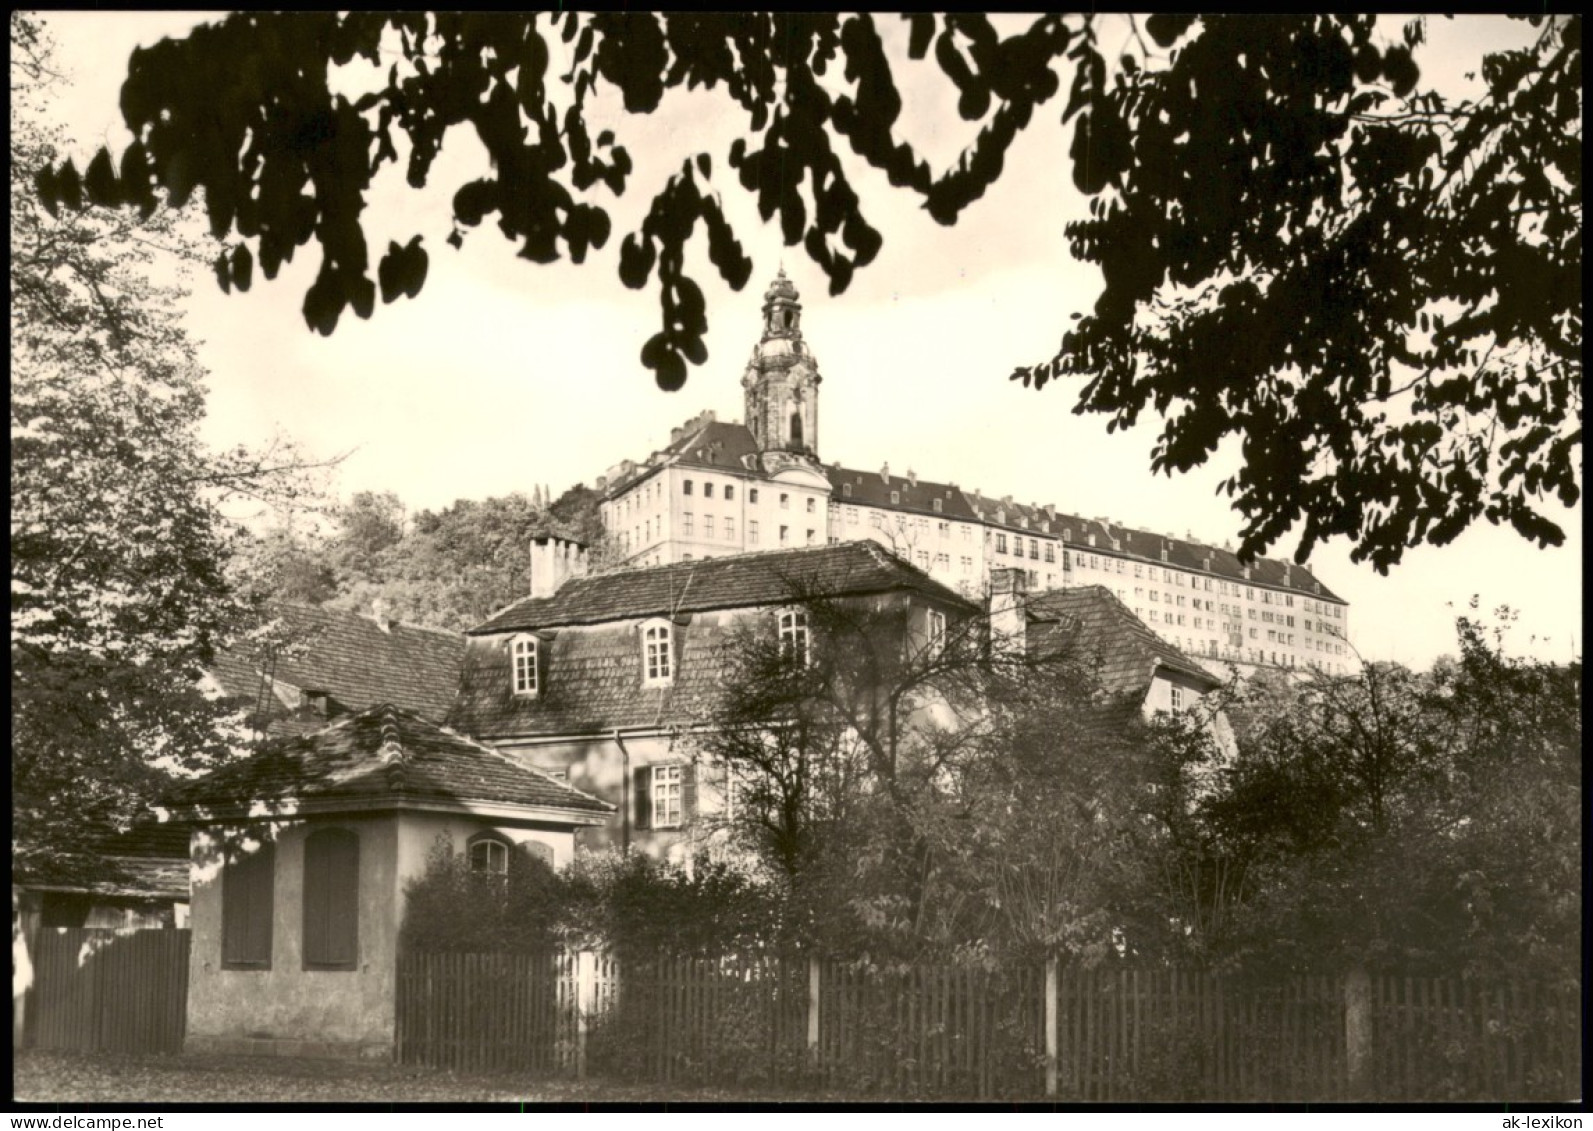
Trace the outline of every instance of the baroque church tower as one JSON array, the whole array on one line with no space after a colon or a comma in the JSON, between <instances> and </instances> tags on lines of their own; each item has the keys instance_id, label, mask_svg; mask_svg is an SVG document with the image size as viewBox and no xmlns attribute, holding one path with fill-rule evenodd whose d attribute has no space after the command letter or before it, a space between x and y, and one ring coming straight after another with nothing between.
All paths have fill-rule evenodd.
<instances>
[{"instance_id":1,"label":"baroque church tower","mask_svg":"<svg viewBox=\"0 0 1593 1131\"><path fill-rule=\"evenodd\" d=\"M818 458L818 387L821 381L816 362L802 338L800 324L802 309L796 287L787 279L782 268L764 295L762 334L742 378L745 400L745 422L766 462L787 462L780 456Z\"/></svg>"}]
</instances>

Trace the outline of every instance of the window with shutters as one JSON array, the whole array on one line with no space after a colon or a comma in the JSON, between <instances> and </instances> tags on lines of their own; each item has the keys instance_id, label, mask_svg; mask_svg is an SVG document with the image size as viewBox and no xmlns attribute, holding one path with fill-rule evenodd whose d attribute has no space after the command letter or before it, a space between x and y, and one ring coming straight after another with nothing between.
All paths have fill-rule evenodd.
<instances>
[{"instance_id":1,"label":"window with shutters","mask_svg":"<svg viewBox=\"0 0 1593 1131\"><path fill-rule=\"evenodd\" d=\"M660 830L680 828L690 823L696 814L696 767L689 763L671 763L637 768L634 772L635 827L640 830Z\"/></svg>"},{"instance_id":2,"label":"window with shutters","mask_svg":"<svg viewBox=\"0 0 1593 1131\"><path fill-rule=\"evenodd\" d=\"M229 851L222 877L222 967L229 969L270 969L272 954L273 900L275 869L274 844L265 843Z\"/></svg>"},{"instance_id":3,"label":"window with shutters","mask_svg":"<svg viewBox=\"0 0 1593 1131\"><path fill-rule=\"evenodd\" d=\"M304 842L304 911L303 960L305 969L352 970L358 966L358 917L359 837L352 829L324 828L310 834Z\"/></svg>"}]
</instances>

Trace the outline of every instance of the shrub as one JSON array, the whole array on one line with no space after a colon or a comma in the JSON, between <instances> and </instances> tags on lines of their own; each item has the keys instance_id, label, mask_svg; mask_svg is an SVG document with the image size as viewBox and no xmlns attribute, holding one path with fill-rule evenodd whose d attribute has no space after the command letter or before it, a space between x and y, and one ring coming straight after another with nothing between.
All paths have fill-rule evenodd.
<instances>
[{"instance_id":1,"label":"shrub","mask_svg":"<svg viewBox=\"0 0 1593 1131\"><path fill-rule=\"evenodd\" d=\"M401 945L407 949L431 952L521 953L543 951L559 941L558 927L566 917L567 886L549 865L522 847L510 853L507 872L496 876L472 872L465 855L456 851L448 834L439 834L428 855L426 872L408 882Z\"/></svg>"}]
</instances>

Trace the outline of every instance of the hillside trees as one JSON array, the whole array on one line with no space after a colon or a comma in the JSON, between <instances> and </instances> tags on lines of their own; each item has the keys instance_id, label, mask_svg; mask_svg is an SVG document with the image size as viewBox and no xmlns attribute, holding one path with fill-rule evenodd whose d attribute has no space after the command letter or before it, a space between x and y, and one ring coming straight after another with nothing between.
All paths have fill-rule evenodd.
<instances>
[{"instance_id":1,"label":"hillside trees","mask_svg":"<svg viewBox=\"0 0 1593 1131\"><path fill-rule=\"evenodd\" d=\"M479 500L459 500L438 510L410 512L393 492L356 492L345 505L331 508L326 530L305 525L272 527L251 538L242 573L262 595L366 613L380 600L386 615L418 625L456 630L467 628L529 592L529 548L532 535L550 531L584 542L594 569L601 567L610 548L597 511L598 494L580 483L550 502L540 487L530 496L518 493Z\"/></svg>"},{"instance_id":2,"label":"hillside trees","mask_svg":"<svg viewBox=\"0 0 1593 1131\"><path fill-rule=\"evenodd\" d=\"M203 376L177 314L181 290L152 281L157 272L199 253L171 210L157 206L145 217L98 209L49 214L33 190L30 170L55 159L60 139L40 125L52 72L49 47L35 19L16 13L11 18L11 469L13 849L20 874L66 876L95 865L91 845L141 809L169 772L202 768L231 749L221 710L202 693L196 680L218 643L248 629L250 609L224 576L235 533L218 507L238 495L290 502L307 488L302 461L287 445L260 452L210 452L196 438L204 407Z\"/></svg>"},{"instance_id":3,"label":"hillside trees","mask_svg":"<svg viewBox=\"0 0 1593 1131\"><path fill-rule=\"evenodd\" d=\"M713 267L738 290L752 269L718 195L730 179L843 291L882 246L853 182L861 161L942 224L952 224L1000 177L1013 142L1063 90L1074 187L1092 198L1092 218L1070 229L1075 256L1100 268L1105 289L1049 360L1013 373L1028 383L1081 382L1076 408L1128 428L1149 408L1164 419L1152 467L1170 473L1202 464L1228 436L1239 442L1244 467L1226 485L1244 519L1241 552L1256 555L1298 527L1297 561L1325 538L1347 537L1356 557L1386 571L1410 546L1447 543L1480 518L1547 546L1564 538L1544 503L1575 504L1580 494L1580 17L1531 17L1531 44L1482 54L1483 96L1459 100L1422 87L1423 21L1410 22L1394 42L1372 16L1160 17L1046 16L996 25L980 14L908 15L904 25L864 15L242 13L132 54L121 109L137 140L116 164L102 151L82 174L68 163L43 171L38 186L49 206L86 199L147 204L157 184L181 201L202 188L214 233L236 241L214 264L222 288L251 286L256 262L268 279L303 246L318 243L323 262L302 309L315 331L422 289L429 264L422 232L373 258L360 214L378 169L403 163L411 186L424 186L454 127L469 127L489 153L492 173L457 186L449 243L490 218L530 262L583 261L613 235L610 209L634 171L622 134L678 89L712 91L738 125L723 151L678 152L640 227L620 240L619 278L632 288L656 279L663 323L641 354L666 389L705 359L706 308L684 254L701 229ZM937 172L905 137L899 75L927 57L955 90L971 141L955 164ZM363 94L333 93L357 73Z\"/></svg>"}]
</instances>

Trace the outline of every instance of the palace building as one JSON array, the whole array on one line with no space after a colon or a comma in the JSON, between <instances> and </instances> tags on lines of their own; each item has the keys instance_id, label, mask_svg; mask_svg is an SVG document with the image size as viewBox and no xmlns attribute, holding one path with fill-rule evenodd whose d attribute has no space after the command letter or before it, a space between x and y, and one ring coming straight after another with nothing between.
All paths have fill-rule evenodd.
<instances>
[{"instance_id":1,"label":"palace building","mask_svg":"<svg viewBox=\"0 0 1593 1131\"><path fill-rule=\"evenodd\" d=\"M822 463L819 454L819 366L802 336L800 295L782 270L764 295L762 333L742 376L746 423L720 421L705 411L672 432L669 444L643 462L622 461L599 480L602 517L620 566L652 566L752 552L870 540L881 543L943 584L977 600L987 593L992 569L1024 569L1030 592L1090 585L1105 587L1161 637L1212 666L1263 665L1343 673L1359 666L1348 642L1348 605L1304 567L1265 558L1245 565L1230 548L1123 525L1106 517L1082 518L1046 504L1014 502L888 469L864 470Z\"/></svg>"}]
</instances>

